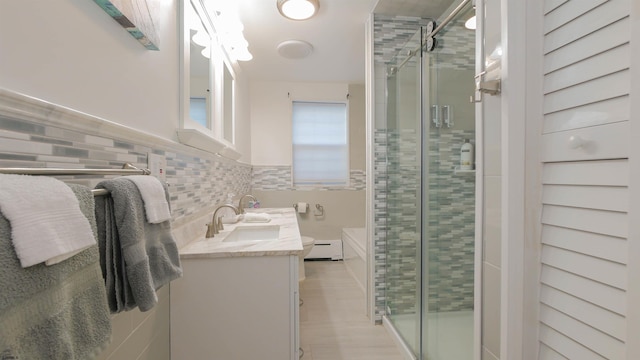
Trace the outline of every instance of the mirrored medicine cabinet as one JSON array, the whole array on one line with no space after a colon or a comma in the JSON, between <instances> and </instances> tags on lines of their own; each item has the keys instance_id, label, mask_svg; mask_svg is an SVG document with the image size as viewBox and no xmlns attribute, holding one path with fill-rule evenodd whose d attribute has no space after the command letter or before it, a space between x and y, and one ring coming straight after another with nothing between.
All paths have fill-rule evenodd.
<instances>
[{"instance_id":1,"label":"mirrored medicine cabinet","mask_svg":"<svg viewBox=\"0 0 640 360\"><path fill-rule=\"evenodd\" d=\"M235 149L235 71L215 32L215 14L210 14L201 0L180 1L181 38L180 85L180 128L177 133L180 142L209 152L236 159L241 156Z\"/></svg>"}]
</instances>

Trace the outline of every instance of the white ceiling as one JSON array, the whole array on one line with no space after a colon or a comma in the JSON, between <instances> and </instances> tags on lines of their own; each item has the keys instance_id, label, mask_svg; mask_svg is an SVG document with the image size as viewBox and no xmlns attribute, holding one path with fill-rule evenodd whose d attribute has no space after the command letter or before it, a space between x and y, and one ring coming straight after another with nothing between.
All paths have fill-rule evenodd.
<instances>
[{"instance_id":1,"label":"white ceiling","mask_svg":"<svg viewBox=\"0 0 640 360\"><path fill-rule=\"evenodd\" d=\"M364 83L365 75L365 24L371 12L390 15L437 17L451 4L451 0L321 0L318 14L307 21L295 21L284 18L278 11L276 5L277 0L235 0L240 18L244 25L244 35L249 43L249 50L253 55L253 60L240 63L241 68L251 81L333 82L354 83ZM313 45L314 49L309 57L302 59L288 59L278 55L277 48L279 43L287 40L303 40Z\"/></svg>"},{"instance_id":2,"label":"white ceiling","mask_svg":"<svg viewBox=\"0 0 640 360\"><path fill-rule=\"evenodd\" d=\"M437 19L454 1L460 4L460 0L379 0L376 6L374 12L378 14L408 16L412 16Z\"/></svg>"}]
</instances>

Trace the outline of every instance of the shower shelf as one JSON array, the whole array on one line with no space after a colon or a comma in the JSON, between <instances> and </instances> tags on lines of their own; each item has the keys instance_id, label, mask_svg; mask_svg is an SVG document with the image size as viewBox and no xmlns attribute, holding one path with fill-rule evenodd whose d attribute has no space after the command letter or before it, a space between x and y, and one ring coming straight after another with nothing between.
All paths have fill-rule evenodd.
<instances>
[{"instance_id":1,"label":"shower shelf","mask_svg":"<svg viewBox=\"0 0 640 360\"><path fill-rule=\"evenodd\" d=\"M471 170L466 170L460 169L460 167L459 166L455 166L454 169L454 174L475 174L476 172L476 170L475 169Z\"/></svg>"}]
</instances>

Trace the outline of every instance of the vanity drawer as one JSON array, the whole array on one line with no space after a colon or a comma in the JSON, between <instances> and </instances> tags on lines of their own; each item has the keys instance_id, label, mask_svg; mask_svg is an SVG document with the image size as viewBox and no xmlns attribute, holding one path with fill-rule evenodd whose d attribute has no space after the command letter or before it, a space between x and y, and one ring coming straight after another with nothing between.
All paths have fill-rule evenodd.
<instances>
[{"instance_id":1,"label":"vanity drawer","mask_svg":"<svg viewBox=\"0 0 640 360\"><path fill-rule=\"evenodd\" d=\"M629 135L630 127L628 121L627 121L585 128L546 134L542 135L542 143L541 162L547 162L590 160L628 158L628 153Z\"/></svg>"}]
</instances>

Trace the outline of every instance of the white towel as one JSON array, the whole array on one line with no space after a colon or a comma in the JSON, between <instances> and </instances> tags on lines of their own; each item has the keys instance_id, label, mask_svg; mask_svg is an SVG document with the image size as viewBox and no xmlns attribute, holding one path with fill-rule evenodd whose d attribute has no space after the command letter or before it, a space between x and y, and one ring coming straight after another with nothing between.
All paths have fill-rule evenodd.
<instances>
[{"instance_id":1,"label":"white towel","mask_svg":"<svg viewBox=\"0 0 640 360\"><path fill-rule=\"evenodd\" d=\"M49 266L62 261L97 243L88 220L81 212L77 198L68 186L55 178L43 176L11 175L0 175L0 211L10 221L12 242L21 264L23 268L44 262Z\"/></svg>"},{"instance_id":2,"label":"white towel","mask_svg":"<svg viewBox=\"0 0 640 360\"><path fill-rule=\"evenodd\" d=\"M161 182L156 177L147 175L134 175L132 176L126 176L126 178L132 181L137 187L143 200L147 221L151 224L158 224L171 219L171 215L164 188Z\"/></svg>"},{"instance_id":3,"label":"white towel","mask_svg":"<svg viewBox=\"0 0 640 360\"><path fill-rule=\"evenodd\" d=\"M271 216L267 213L245 213L244 216L244 221L247 222L267 222L271 221Z\"/></svg>"},{"instance_id":4,"label":"white towel","mask_svg":"<svg viewBox=\"0 0 640 360\"><path fill-rule=\"evenodd\" d=\"M222 223L225 224L234 224L236 223L244 217L243 215L234 215L230 216L228 215L224 215L220 217L222 219Z\"/></svg>"}]
</instances>

